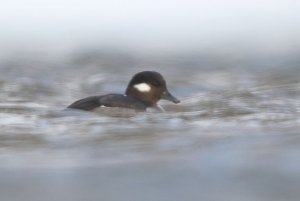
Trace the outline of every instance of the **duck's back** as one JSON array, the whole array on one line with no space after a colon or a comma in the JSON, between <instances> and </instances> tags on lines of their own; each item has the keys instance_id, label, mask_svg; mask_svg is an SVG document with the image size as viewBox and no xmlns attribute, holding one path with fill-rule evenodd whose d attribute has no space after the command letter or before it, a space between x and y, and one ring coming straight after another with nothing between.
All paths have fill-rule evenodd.
<instances>
[{"instance_id":1,"label":"duck's back","mask_svg":"<svg viewBox=\"0 0 300 201\"><path fill-rule=\"evenodd\" d=\"M128 108L133 109L137 111L145 111L147 106L143 103L132 97L123 95L121 94L107 94L109 95L97 96L93 96L82 99L79 100L71 104L68 108L81 110L90 111L94 110L100 107L109 107Z\"/></svg>"}]
</instances>

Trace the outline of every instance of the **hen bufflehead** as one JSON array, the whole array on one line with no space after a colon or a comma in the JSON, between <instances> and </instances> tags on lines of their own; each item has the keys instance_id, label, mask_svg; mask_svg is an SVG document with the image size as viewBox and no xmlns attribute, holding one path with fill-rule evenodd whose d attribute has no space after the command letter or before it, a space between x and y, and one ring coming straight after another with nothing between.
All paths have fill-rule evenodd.
<instances>
[{"instance_id":1,"label":"hen bufflehead","mask_svg":"<svg viewBox=\"0 0 300 201\"><path fill-rule=\"evenodd\" d=\"M88 111L92 111L96 110L101 107L113 107L133 109L135 111L146 111L146 109L151 107L159 109L162 111L164 110L156 104L160 99L164 99L172 102L177 104L177 103L181 102L176 98L168 91L165 80L161 74L157 72L153 71L143 71L134 75L128 85L124 95L122 94L110 94L97 96L93 96L82 99L75 102L68 106L68 108Z\"/></svg>"}]
</instances>

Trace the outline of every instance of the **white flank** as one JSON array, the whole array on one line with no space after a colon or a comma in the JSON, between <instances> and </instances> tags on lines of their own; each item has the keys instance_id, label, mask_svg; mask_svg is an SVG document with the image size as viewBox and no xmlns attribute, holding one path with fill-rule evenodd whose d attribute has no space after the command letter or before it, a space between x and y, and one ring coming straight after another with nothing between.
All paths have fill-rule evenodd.
<instances>
[{"instance_id":1,"label":"white flank","mask_svg":"<svg viewBox=\"0 0 300 201\"><path fill-rule=\"evenodd\" d=\"M135 87L138 91L143 92L149 92L151 89L150 85L149 85L146 83L142 83L134 85L134 89Z\"/></svg>"}]
</instances>

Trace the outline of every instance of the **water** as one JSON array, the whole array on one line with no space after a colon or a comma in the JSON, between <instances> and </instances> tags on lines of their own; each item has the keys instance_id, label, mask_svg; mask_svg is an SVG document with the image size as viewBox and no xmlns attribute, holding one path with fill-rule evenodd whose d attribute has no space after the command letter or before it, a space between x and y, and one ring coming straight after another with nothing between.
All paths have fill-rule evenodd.
<instances>
[{"instance_id":1,"label":"water","mask_svg":"<svg viewBox=\"0 0 300 201\"><path fill-rule=\"evenodd\" d=\"M278 62L281 66L275 67L267 61L260 60L239 62L223 60L219 57L202 61L205 56L180 57L172 55L164 57L136 56L119 52L105 52L78 53L61 58L21 55L3 59L1 63L0 88L0 200L73 200L133 200L156 200L160 201L175 200L265 200L298 200L300 181L300 90L299 69L296 56L293 60ZM167 113L141 113L129 118L108 117L86 112L78 112L70 115L62 109L77 99L91 95L118 92L122 93L132 75L142 70L158 70L167 78L169 90L182 101L177 105L162 101L161 105L166 109Z\"/></svg>"}]
</instances>

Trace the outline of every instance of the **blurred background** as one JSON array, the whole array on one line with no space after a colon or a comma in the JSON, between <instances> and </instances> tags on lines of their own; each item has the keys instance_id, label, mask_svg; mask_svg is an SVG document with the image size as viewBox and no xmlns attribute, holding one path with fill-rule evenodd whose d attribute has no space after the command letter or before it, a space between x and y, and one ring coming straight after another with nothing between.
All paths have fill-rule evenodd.
<instances>
[{"instance_id":1,"label":"blurred background","mask_svg":"<svg viewBox=\"0 0 300 201\"><path fill-rule=\"evenodd\" d=\"M191 200L228 200L232 201L273 200L298 200L300 181L300 65L300 2L293 0L239 0L210 1L174 0L151 1L119 0L108 1L50 0L28 0L24 2L10 0L1 3L0 14L0 200L19 200L104 200L108 201L123 200L155 200L160 201ZM63 109L76 100L88 96L109 93L123 93L132 75L143 70L155 70L161 72L167 80L169 90L182 102L177 105L161 101L166 113L145 113L126 118L117 118L91 113L66 114Z\"/></svg>"}]
</instances>

